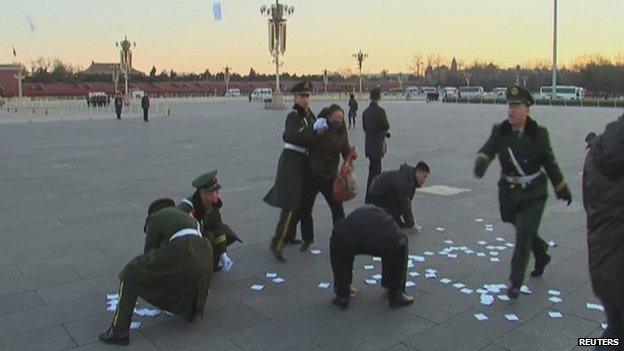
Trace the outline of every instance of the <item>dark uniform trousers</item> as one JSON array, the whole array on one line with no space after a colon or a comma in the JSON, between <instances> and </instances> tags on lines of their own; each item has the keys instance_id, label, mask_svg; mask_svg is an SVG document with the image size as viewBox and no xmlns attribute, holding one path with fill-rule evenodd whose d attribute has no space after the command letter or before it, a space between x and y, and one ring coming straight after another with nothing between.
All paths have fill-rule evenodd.
<instances>
[{"instance_id":1,"label":"dark uniform trousers","mask_svg":"<svg viewBox=\"0 0 624 351\"><path fill-rule=\"evenodd\" d=\"M373 179L380 174L382 170L381 157L373 157L369 158L369 169L367 183L366 194L365 199L365 203L370 203L369 192L370 185Z\"/></svg>"},{"instance_id":2,"label":"dark uniform trousers","mask_svg":"<svg viewBox=\"0 0 624 351\"><path fill-rule=\"evenodd\" d=\"M128 331L131 324L135 306L137 301L138 293L131 288L125 285L123 281L120 281L118 293L119 297L117 308L113 320L113 327L115 331Z\"/></svg>"},{"instance_id":3,"label":"dark uniform trousers","mask_svg":"<svg viewBox=\"0 0 624 351\"><path fill-rule=\"evenodd\" d=\"M349 245L345 245L332 239L330 242L330 256L331 264L334 276L334 290L337 296L343 298L348 298L350 294L350 288L352 281L353 264L355 255L364 254L382 257L382 286L389 289L390 293L403 292L405 288L409 250L407 237L404 236L397 245L394 245L390 248L370 249L370 245L353 246Z\"/></svg>"},{"instance_id":4,"label":"dark uniform trousers","mask_svg":"<svg viewBox=\"0 0 624 351\"><path fill-rule=\"evenodd\" d=\"M143 109L143 117L145 122L149 121L148 120L148 109Z\"/></svg>"},{"instance_id":5,"label":"dark uniform trousers","mask_svg":"<svg viewBox=\"0 0 624 351\"><path fill-rule=\"evenodd\" d=\"M516 230L516 241L511 262L510 282L515 286L520 287L523 283L531 252L533 253L535 260L543 262L547 255L548 245L540 236L538 232L540 221L545 208L546 198L523 201L522 196L523 189L519 187L515 189L501 190L501 196L507 197L507 206L511 206L507 210L511 218L509 218ZM510 192L516 192L516 194L504 194L505 191Z\"/></svg>"},{"instance_id":6,"label":"dark uniform trousers","mask_svg":"<svg viewBox=\"0 0 624 351\"><path fill-rule=\"evenodd\" d=\"M316 197L320 191L330 208L332 215L333 225L341 219L345 218L345 214L343 204L333 199L333 184L335 179L326 179L312 172L308 172L305 177L304 184L304 190L302 198L302 207L300 216L302 240L307 243L314 243L314 233L312 212Z\"/></svg>"},{"instance_id":7,"label":"dark uniform trousers","mask_svg":"<svg viewBox=\"0 0 624 351\"><path fill-rule=\"evenodd\" d=\"M272 239L272 245L278 249L276 250L282 250L286 242L295 238L296 232L296 228L300 218L300 212L285 209L281 209L280 216L274 237Z\"/></svg>"}]
</instances>

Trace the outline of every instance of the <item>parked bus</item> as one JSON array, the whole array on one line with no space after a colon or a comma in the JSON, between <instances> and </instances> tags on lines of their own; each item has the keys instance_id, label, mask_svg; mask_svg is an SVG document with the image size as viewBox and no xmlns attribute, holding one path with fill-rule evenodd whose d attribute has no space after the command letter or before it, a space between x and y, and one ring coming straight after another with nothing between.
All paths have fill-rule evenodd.
<instances>
[{"instance_id":1,"label":"parked bus","mask_svg":"<svg viewBox=\"0 0 624 351\"><path fill-rule=\"evenodd\" d=\"M469 99L482 98L484 94L484 88L481 86L462 86L458 88L458 90L460 98L465 99Z\"/></svg>"},{"instance_id":2,"label":"parked bus","mask_svg":"<svg viewBox=\"0 0 624 351\"><path fill-rule=\"evenodd\" d=\"M556 98L566 100L582 100L585 96L585 92L582 87L572 86L556 86ZM541 86L540 89L540 98L545 99L552 99L552 86Z\"/></svg>"}]
</instances>

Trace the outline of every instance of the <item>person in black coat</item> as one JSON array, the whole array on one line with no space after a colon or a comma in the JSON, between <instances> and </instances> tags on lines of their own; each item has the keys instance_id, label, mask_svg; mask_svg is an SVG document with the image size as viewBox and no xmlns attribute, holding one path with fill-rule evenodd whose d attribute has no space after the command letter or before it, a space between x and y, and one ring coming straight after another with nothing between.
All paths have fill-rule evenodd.
<instances>
[{"instance_id":1,"label":"person in black coat","mask_svg":"<svg viewBox=\"0 0 624 351\"><path fill-rule=\"evenodd\" d=\"M624 114L619 120L608 124L603 133L589 141L589 148L584 165L583 182L583 202L587 215L589 269L593 290L604 306L608 325L601 338L624 338ZM608 350L612 349L599 347L595 350Z\"/></svg>"},{"instance_id":2,"label":"person in black coat","mask_svg":"<svg viewBox=\"0 0 624 351\"><path fill-rule=\"evenodd\" d=\"M147 93L144 93L143 97L141 99L141 104L143 111L144 122L148 122L148 112L150 105L150 101Z\"/></svg>"},{"instance_id":3,"label":"person in black coat","mask_svg":"<svg viewBox=\"0 0 624 351\"><path fill-rule=\"evenodd\" d=\"M420 161L415 168L407 164L402 164L398 170L386 171L382 173L373 180L370 187L370 202L375 205L384 209L390 216L394 218L398 225L403 228L411 228L415 226L411 203L416 189L424 185L430 173L430 169L427 163ZM420 226L416 226L417 230L420 231Z\"/></svg>"},{"instance_id":4,"label":"person in black coat","mask_svg":"<svg viewBox=\"0 0 624 351\"><path fill-rule=\"evenodd\" d=\"M381 98L381 92L379 88L373 88L370 93L371 104L363 111L362 118L363 128L365 132L365 156L370 159L369 170L365 200L365 203L369 203L369 189L372 179L381 173L382 169L381 161L386 151L386 145L385 138L390 137L388 120L384 109L379 106L379 102Z\"/></svg>"},{"instance_id":5,"label":"person in black coat","mask_svg":"<svg viewBox=\"0 0 624 351\"><path fill-rule=\"evenodd\" d=\"M354 255L364 254L381 257L382 261L382 280L381 285L388 290L389 307L394 308L411 304L415 299L405 293L408 254L409 248L407 236L403 234L393 218L383 210L375 206L367 205L357 209L335 225L330 240L330 257L334 278L334 287L335 297L331 302L344 311L348 306L351 289Z\"/></svg>"},{"instance_id":6,"label":"person in black coat","mask_svg":"<svg viewBox=\"0 0 624 351\"><path fill-rule=\"evenodd\" d=\"M121 118L122 111L123 107L123 99L121 95L122 94L117 93L115 97L114 102L116 115L118 120L122 119Z\"/></svg>"},{"instance_id":7,"label":"person in black coat","mask_svg":"<svg viewBox=\"0 0 624 351\"><path fill-rule=\"evenodd\" d=\"M300 248L301 253L306 251L314 241L314 233L312 213L316 197L320 191L331 209L333 224L345 217L343 204L333 199L333 185L338 175L338 168L341 156L345 160L351 152L358 153L350 145L344 119L344 112L340 106L334 104L322 110L318 117L326 119L329 127L326 133L319 137L310 149L308 172L304 175L304 182L301 213L301 231L303 242Z\"/></svg>"},{"instance_id":8,"label":"person in black coat","mask_svg":"<svg viewBox=\"0 0 624 351\"><path fill-rule=\"evenodd\" d=\"M349 129L353 126L354 130L356 126L356 119L358 108L358 104L356 100L355 99L354 94L350 94L350 99L348 103L349 110L348 111L349 125Z\"/></svg>"}]
</instances>

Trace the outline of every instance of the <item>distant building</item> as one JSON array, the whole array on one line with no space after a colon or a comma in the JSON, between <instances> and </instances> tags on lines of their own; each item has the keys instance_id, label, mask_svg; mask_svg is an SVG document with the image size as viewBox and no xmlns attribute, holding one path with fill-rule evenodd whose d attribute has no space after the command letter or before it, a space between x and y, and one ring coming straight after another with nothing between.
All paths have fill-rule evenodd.
<instances>
[{"instance_id":1,"label":"distant building","mask_svg":"<svg viewBox=\"0 0 624 351\"><path fill-rule=\"evenodd\" d=\"M116 63L101 63L92 61L91 65L81 73L85 75L107 75L112 76L113 71L115 66L120 65ZM132 68L131 71L131 75L144 75L144 73Z\"/></svg>"},{"instance_id":2,"label":"distant building","mask_svg":"<svg viewBox=\"0 0 624 351\"><path fill-rule=\"evenodd\" d=\"M21 69L19 65L13 64L8 65L0 65L0 97L15 97L19 95L19 82L17 76Z\"/></svg>"}]
</instances>

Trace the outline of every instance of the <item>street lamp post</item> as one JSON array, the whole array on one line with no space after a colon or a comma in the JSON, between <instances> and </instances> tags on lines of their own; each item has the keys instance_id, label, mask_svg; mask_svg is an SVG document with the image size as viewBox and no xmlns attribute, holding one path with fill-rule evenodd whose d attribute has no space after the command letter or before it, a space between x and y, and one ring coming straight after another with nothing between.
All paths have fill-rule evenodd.
<instances>
[{"instance_id":1,"label":"street lamp post","mask_svg":"<svg viewBox=\"0 0 624 351\"><path fill-rule=\"evenodd\" d=\"M229 89L229 85L231 73L231 68L227 66L224 69L224 80L226 88L226 94Z\"/></svg>"},{"instance_id":2,"label":"street lamp post","mask_svg":"<svg viewBox=\"0 0 624 351\"><path fill-rule=\"evenodd\" d=\"M124 40L120 42L115 43L117 48L120 48L120 62L119 66L124 75L125 85L125 96L128 97L128 77L132 69L132 52L131 48L136 47L136 43L131 43L127 38L127 36L125 36Z\"/></svg>"},{"instance_id":3,"label":"street lamp post","mask_svg":"<svg viewBox=\"0 0 624 351\"><path fill-rule=\"evenodd\" d=\"M284 55L286 48L286 30L287 18L291 16L294 12L294 7L279 3L279 0L275 0L275 4L265 5L260 8L261 14L268 19L269 41L269 52L271 53L276 69L276 86L270 107L274 109L284 109L285 107L283 100L283 96L281 92L279 74L279 67L283 64L280 60L280 55Z\"/></svg>"},{"instance_id":4,"label":"street lamp post","mask_svg":"<svg viewBox=\"0 0 624 351\"><path fill-rule=\"evenodd\" d=\"M323 74L324 90L325 94L327 94L328 80L328 72L326 68L323 72Z\"/></svg>"},{"instance_id":5,"label":"street lamp post","mask_svg":"<svg viewBox=\"0 0 624 351\"><path fill-rule=\"evenodd\" d=\"M557 86L557 0L554 0L553 28L553 53L552 76L552 94L551 99L555 100L556 96L557 90L556 84Z\"/></svg>"},{"instance_id":6,"label":"street lamp post","mask_svg":"<svg viewBox=\"0 0 624 351\"><path fill-rule=\"evenodd\" d=\"M359 92L362 93L362 66L363 62L368 56L368 54L362 52L361 48L358 53L352 55L357 60L358 64L359 78Z\"/></svg>"},{"instance_id":7,"label":"street lamp post","mask_svg":"<svg viewBox=\"0 0 624 351\"><path fill-rule=\"evenodd\" d=\"M120 70L119 65L113 64L111 68L112 68L112 78L114 85L114 94L117 94L118 90L118 85L120 73Z\"/></svg>"}]
</instances>

